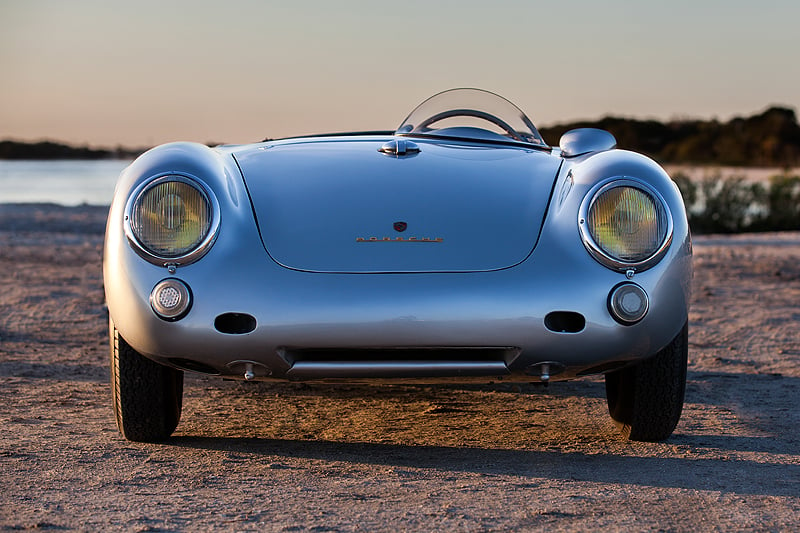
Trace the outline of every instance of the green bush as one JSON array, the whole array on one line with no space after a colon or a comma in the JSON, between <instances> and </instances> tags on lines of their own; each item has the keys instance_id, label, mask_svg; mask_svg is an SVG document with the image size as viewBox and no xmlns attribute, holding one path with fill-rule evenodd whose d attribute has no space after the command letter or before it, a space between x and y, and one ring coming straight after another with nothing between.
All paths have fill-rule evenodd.
<instances>
[{"instance_id":1,"label":"green bush","mask_svg":"<svg viewBox=\"0 0 800 533\"><path fill-rule=\"evenodd\" d=\"M756 231L775 231L800 230L800 176L779 175L771 177L767 187L759 183L750 183L742 176L733 176L723 177L719 173L705 177L697 183L684 174L678 172L673 178L680 190L684 200L691 229L695 233L730 233Z\"/></svg>"},{"instance_id":2,"label":"green bush","mask_svg":"<svg viewBox=\"0 0 800 533\"><path fill-rule=\"evenodd\" d=\"M770 184L767 196L768 215L766 227L771 231L789 230L800 230L800 176L777 175L770 178Z\"/></svg>"},{"instance_id":3,"label":"green bush","mask_svg":"<svg viewBox=\"0 0 800 533\"><path fill-rule=\"evenodd\" d=\"M684 203L688 211L697 203L697 185L684 173L679 172L672 176L673 181L677 184L683 198Z\"/></svg>"}]
</instances>

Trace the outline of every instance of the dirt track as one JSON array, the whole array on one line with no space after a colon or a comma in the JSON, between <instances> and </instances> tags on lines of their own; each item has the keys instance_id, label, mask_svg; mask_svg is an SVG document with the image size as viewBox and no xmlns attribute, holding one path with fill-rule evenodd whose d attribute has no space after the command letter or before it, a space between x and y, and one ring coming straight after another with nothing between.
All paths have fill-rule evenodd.
<instances>
[{"instance_id":1,"label":"dirt track","mask_svg":"<svg viewBox=\"0 0 800 533\"><path fill-rule=\"evenodd\" d=\"M542 387L351 387L239 384L195 377L187 378L183 418L172 441L159 445L129 443L118 435L112 416L108 383L106 325L100 265L105 209L0 205L0 488L0 529L96 530L100 528L140 531L191 530L363 531L386 530L596 530L602 528L633 530L797 530L800 526L800 238L800 233L695 239L695 297L690 319L690 371L684 415L674 435L665 444L626 443L607 417L602 380L591 379Z\"/></svg>"}]
</instances>

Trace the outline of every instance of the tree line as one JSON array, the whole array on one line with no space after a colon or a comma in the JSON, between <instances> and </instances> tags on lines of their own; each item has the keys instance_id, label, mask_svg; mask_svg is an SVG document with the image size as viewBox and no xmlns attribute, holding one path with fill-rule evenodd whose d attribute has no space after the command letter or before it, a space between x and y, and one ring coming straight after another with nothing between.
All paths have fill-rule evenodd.
<instances>
[{"instance_id":1,"label":"tree line","mask_svg":"<svg viewBox=\"0 0 800 533\"><path fill-rule=\"evenodd\" d=\"M98 148L91 148L87 146L72 146L65 144L51 141L33 142L25 142L9 140L2 140L0 144L0 160L38 160L77 159L93 160L102 159L132 159L142 153L145 149L134 149L119 147L114 149Z\"/></svg>"},{"instance_id":2,"label":"tree line","mask_svg":"<svg viewBox=\"0 0 800 533\"><path fill-rule=\"evenodd\" d=\"M616 137L618 147L646 154L661 163L756 167L768 167L791 168L800 166L800 129L794 109L774 106L761 113L746 117L737 117L725 122L714 120L679 120L664 122L652 120L641 120L609 116L596 121L576 122L543 128L539 131L550 145L557 145L561 135L571 129L581 127L593 127L607 130Z\"/></svg>"},{"instance_id":3,"label":"tree line","mask_svg":"<svg viewBox=\"0 0 800 533\"><path fill-rule=\"evenodd\" d=\"M593 121L581 121L541 128L540 132L549 144L557 145L561 135L570 129L581 127L593 127L607 130L615 136L619 147L646 154L662 164L693 164L726 166L794 168L800 166L800 127L794 110L786 107L773 106L760 113L747 117L736 117L728 121L708 120L676 120L664 122L609 116ZM133 158L145 150L139 148L90 148L86 146L77 147L50 141L29 143L10 140L0 141L0 159L84 159Z\"/></svg>"}]
</instances>

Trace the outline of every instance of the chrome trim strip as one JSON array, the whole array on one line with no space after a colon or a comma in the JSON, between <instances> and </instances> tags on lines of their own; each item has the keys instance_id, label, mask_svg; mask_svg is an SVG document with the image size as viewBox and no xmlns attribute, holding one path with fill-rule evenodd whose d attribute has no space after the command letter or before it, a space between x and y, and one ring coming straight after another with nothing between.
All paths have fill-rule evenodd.
<instances>
[{"instance_id":1,"label":"chrome trim strip","mask_svg":"<svg viewBox=\"0 0 800 533\"><path fill-rule=\"evenodd\" d=\"M508 368L503 361L370 361L366 362L356 361L329 362L309 361L298 361L286 372L286 377L291 380L335 379L340 378L407 378L452 377L502 376L510 373Z\"/></svg>"},{"instance_id":2,"label":"chrome trim strip","mask_svg":"<svg viewBox=\"0 0 800 533\"><path fill-rule=\"evenodd\" d=\"M201 180L191 175L184 173L168 172L155 175L149 179L144 181L132 191L126 203L123 226L125 235L134 250L144 259L153 264L160 266L179 266L189 264L199 259L206 254L216 240L220 224L221 212L218 200L209 187ZM160 184L169 181L176 181L185 183L198 189L212 208L212 218L209 230L204 239L191 251L181 256L173 257L159 256L148 250L137 238L132 228L131 223L133 208L146 191Z\"/></svg>"},{"instance_id":3,"label":"chrome trim strip","mask_svg":"<svg viewBox=\"0 0 800 533\"><path fill-rule=\"evenodd\" d=\"M623 272L630 270L637 272L645 271L655 265L664 256L672 241L674 228L672 215L667 203L661 194L654 188L645 182L636 178L625 176L616 176L602 181L595 185L586 195L582 201L578 216L578 225L583 243L587 250L593 258L608 268ZM622 186L626 186L639 189L651 196L660 206L667 225L665 236L661 244L651 256L642 261L636 262L626 262L613 257L604 252L592 237L588 227L588 213L597 198L606 190Z\"/></svg>"}]
</instances>

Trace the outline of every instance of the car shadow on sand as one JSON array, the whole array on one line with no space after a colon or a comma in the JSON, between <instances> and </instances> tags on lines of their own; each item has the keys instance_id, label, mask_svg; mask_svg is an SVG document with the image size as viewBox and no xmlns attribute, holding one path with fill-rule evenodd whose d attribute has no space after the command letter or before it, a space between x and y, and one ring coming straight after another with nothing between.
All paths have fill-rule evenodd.
<instances>
[{"instance_id":1,"label":"car shadow on sand","mask_svg":"<svg viewBox=\"0 0 800 533\"><path fill-rule=\"evenodd\" d=\"M109 370L107 366L72 363L39 363L27 361L0 361L0 378L9 377L49 380L55 379L62 381L108 383L109 379Z\"/></svg>"},{"instance_id":2,"label":"car shadow on sand","mask_svg":"<svg viewBox=\"0 0 800 533\"><path fill-rule=\"evenodd\" d=\"M756 462L744 460L647 457L613 454L549 451L535 451L435 446L416 446L389 444L247 438L211 438L185 436L172 438L167 445L184 448L221 451L249 456L256 462L260 456L275 462L281 458L296 458L348 463L352 465L381 466L469 473L491 476L510 476L534 479L558 479L583 482L635 485L642 486L769 496L797 496L800 489L800 465ZM736 448L746 448L742 443Z\"/></svg>"},{"instance_id":3,"label":"car shadow on sand","mask_svg":"<svg viewBox=\"0 0 800 533\"><path fill-rule=\"evenodd\" d=\"M664 443L628 443L613 431L596 429L575 438L568 436L573 432L585 431L586 427L562 427L565 438L538 438L534 430L525 449L504 449L496 439L487 445L444 445L395 443L339 441L321 438L287 438L175 436L166 444L180 448L220 451L250 457L259 463L295 459L308 459L368 466L372 465L454 472L620 484L756 495L797 497L800 492L800 458L797 433L789 419L791 404L800 389L800 379L783 376L703 373L690 373L684 417L673 435ZM566 383L549 389L534 388L529 391L547 391L541 396L542 409L563 396L586 397L598 402L604 387L602 381ZM377 391L385 399L397 394L397 401L408 400L410 390L406 387L396 392L368 387L350 387L345 394L348 398L367 397ZM247 405L255 408L254 420L268 418L269 388L264 386ZM281 386L281 392L290 396L323 395L337 389L322 387L296 388ZM420 395L435 394L435 389L420 389ZM236 388L235 395L246 394L245 388ZM782 426L775 426L775 419L782 419ZM720 427L720 423L728 424L729 430Z\"/></svg>"}]
</instances>

